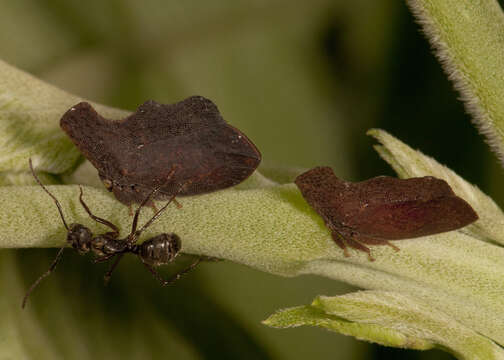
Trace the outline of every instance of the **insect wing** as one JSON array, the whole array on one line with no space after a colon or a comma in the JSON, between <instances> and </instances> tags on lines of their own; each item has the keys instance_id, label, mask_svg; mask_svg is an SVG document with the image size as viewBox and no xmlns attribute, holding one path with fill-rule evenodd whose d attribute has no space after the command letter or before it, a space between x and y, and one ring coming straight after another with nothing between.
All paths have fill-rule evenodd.
<instances>
[{"instance_id":1,"label":"insect wing","mask_svg":"<svg viewBox=\"0 0 504 360\"><path fill-rule=\"evenodd\" d=\"M226 123L213 102L200 96L194 96L175 104L164 105L149 101L140 106L136 113L120 121L104 120L88 103L80 103L67 112L61 120L61 126L79 149L93 164L98 170L101 178L110 182L116 187L112 189L117 198L125 203L142 201L150 189L163 184L160 194L170 195L179 190L180 184L186 184L179 195L191 195L218 190L238 184L249 176L260 163L261 154L252 142L242 133ZM175 166L177 171L170 181L166 182Z\"/></svg>"},{"instance_id":2,"label":"insect wing","mask_svg":"<svg viewBox=\"0 0 504 360\"><path fill-rule=\"evenodd\" d=\"M432 177L424 177L403 179L381 176L357 183L346 182L336 177L331 167L317 167L298 176L295 181L307 201L324 220L330 229L345 237L352 237L364 243L377 244L392 240L420 237L453 230L463 227L478 219L477 215L468 203L455 195L447 183L443 180Z\"/></svg>"},{"instance_id":3,"label":"insect wing","mask_svg":"<svg viewBox=\"0 0 504 360\"><path fill-rule=\"evenodd\" d=\"M478 216L470 206L462 199L456 196L444 196L425 201L407 201L368 206L357 215L348 220L347 226L353 230L355 238L365 243L372 243L372 239L393 240L407 239L435 234L454 230L465 226L477 220Z\"/></svg>"}]
</instances>

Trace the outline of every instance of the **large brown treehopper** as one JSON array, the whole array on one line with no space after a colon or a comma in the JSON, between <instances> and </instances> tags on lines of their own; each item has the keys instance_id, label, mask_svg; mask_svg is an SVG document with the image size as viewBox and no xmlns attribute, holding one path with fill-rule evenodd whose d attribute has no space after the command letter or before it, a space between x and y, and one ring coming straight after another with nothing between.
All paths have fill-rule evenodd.
<instances>
[{"instance_id":1,"label":"large brown treehopper","mask_svg":"<svg viewBox=\"0 0 504 360\"><path fill-rule=\"evenodd\" d=\"M99 115L89 103L81 102L66 112L61 119L60 125L84 156L96 167L105 186L124 204L141 203L154 188L161 186L157 197L168 197L172 195L193 195L215 191L236 185L250 176L260 163L261 155L258 149L242 132L226 123L213 102L201 96L193 96L175 104L165 105L150 101L145 102L134 114L122 120L108 120Z\"/></svg>"},{"instance_id":2,"label":"large brown treehopper","mask_svg":"<svg viewBox=\"0 0 504 360\"><path fill-rule=\"evenodd\" d=\"M93 253L97 256L94 261L96 263L106 261L115 257L115 259L105 276L105 282L109 281L112 273L125 253L131 253L137 255L146 267L163 286L169 285L178 280L181 276L195 268L201 261L214 259L212 258L200 257L193 263L166 280L156 271L155 267L171 263L176 257L181 249L180 237L173 233L163 233L146 240L140 244L136 242L141 235L162 213L175 198L175 195L142 226L138 228L138 220L142 207L146 205L151 197L155 195L159 188L154 189L142 202L135 213L130 234L123 239L119 239L119 228L107 220L93 214L83 199L83 191L80 186L79 201L91 219L108 227L112 230L95 236L90 229L81 224L75 223L68 224L64 217L62 207L57 199L42 183L35 173L30 158L29 163L33 177L42 188L53 200L57 208L64 226L67 231L66 242L81 254ZM33 283L24 296L22 303L24 309L29 296L42 280L51 274L55 269L63 254L64 246L58 252L50 268Z\"/></svg>"},{"instance_id":3,"label":"large brown treehopper","mask_svg":"<svg viewBox=\"0 0 504 360\"><path fill-rule=\"evenodd\" d=\"M343 249L345 256L349 256L346 246L369 253L369 260L374 260L367 245L388 245L399 251L399 249L388 241L413 238L445 232L461 228L477 220L478 216L468 203L456 195L445 181L430 176L405 179L381 176L357 183L346 182L336 177L332 169L328 167L316 167L298 176L295 182L307 202L323 219L337 245Z\"/></svg>"}]
</instances>

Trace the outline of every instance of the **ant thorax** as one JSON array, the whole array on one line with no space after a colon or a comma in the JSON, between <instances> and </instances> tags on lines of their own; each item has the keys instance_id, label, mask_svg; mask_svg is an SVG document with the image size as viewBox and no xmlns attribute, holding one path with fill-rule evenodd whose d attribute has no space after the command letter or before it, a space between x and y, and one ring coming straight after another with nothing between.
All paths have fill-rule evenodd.
<instances>
[{"instance_id":1,"label":"ant thorax","mask_svg":"<svg viewBox=\"0 0 504 360\"><path fill-rule=\"evenodd\" d=\"M121 240L116 239L106 234L102 234L93 238L90 245L92 251L95 255L99 257L113 254L117 254L122 253L128 250L128 242Z\"/></svg>"}]
</instances>

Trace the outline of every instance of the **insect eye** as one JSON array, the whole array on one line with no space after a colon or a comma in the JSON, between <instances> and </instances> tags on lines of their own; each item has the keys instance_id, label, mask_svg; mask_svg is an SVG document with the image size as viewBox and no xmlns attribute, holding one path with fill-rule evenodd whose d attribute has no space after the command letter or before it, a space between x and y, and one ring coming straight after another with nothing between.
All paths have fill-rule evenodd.
<instances>
[{"instance_id":1,"label":"insect eye","mask_svg":"<svg viewBox=\"0 0 504 360\"><path fill-rule=\"evenodd\" d=\"M106 188L107 190L111 190L111 189L113 185L111 180L107 179L103 179L102 182Z\"/></svg>"}]
</instances>

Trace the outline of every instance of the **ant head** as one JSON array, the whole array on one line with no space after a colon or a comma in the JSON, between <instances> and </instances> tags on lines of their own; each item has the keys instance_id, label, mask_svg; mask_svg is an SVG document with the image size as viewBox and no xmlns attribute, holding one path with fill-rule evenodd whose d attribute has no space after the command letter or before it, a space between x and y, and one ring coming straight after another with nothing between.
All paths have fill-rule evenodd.
<instances>
[{"instance_id":1,"label":"ant head","mask_svg":"<svg viewBox=\"0 0 504 360\"><path fill-rule=\"evenodd\" d=\"M89 228L77 223L71 223L67 235L67 243L69 244L81 254L86 253L90 250L91 246L92 238L92 233Z\"/></svg>"}]
</instances>

